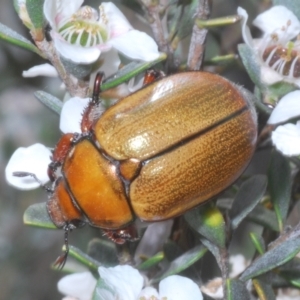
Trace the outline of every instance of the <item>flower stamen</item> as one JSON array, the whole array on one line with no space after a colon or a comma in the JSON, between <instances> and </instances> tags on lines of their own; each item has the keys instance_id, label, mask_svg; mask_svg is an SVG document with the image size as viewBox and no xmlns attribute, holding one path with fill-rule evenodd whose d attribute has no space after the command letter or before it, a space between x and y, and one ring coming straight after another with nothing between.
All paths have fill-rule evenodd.
<instances>
[{"instance_id":1,"label":"flower stamen","mask_svg":"<svg viewBox=\"0 0 300 300\"><path fill-rule=\"evenodd\" d=\"M281 45L275 46L270 46L266 48L262 55L263 61L270 67L281 75L290 77L299 78L300 76L300 59L299 61L300 56L299 52L295 50L294 43L289 41L287 47L279 46Z\"/></svg>"}]
</instances>

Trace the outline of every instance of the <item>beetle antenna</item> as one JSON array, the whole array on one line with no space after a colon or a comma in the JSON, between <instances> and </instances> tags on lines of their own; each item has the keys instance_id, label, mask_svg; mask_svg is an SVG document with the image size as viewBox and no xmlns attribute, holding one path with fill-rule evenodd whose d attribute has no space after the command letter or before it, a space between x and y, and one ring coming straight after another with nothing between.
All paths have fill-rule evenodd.
<instances>
[{"instance_id":1,"label":"beetle antenna","mask_svg":"<svg viewBox=\"0 0 300 300\"><path fill-rule=\"evenodd\" d=\"M69 232L72 230L68 223L64 228L65 231L64 236L64 253L57 258L53 265L53 266L58 268L60 271L64 267L67 260L67 259L69 252L69 240L68 242Z\"/></svg>"},{"instance_id":2,"label":"beetle antenna","mask_svg":"<svg viewBox=\"0 0 300 300\"><path fill-rule=\"evenodd\" d=\"M52 189L41 182L34 173L18 171L19 172L12 172L13 176L20 177L27 177L29 176L33 178L36 182L40 184L41 187L49 193L53 192L53 190Z\"/></svg>"}]
</instances>

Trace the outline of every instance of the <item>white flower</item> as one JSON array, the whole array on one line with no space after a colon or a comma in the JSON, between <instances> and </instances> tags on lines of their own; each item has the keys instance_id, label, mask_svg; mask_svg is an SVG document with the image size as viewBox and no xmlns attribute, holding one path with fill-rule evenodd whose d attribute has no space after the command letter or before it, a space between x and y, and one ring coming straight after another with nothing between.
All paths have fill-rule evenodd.
<instances>
[{"instance_id":1,"label":"white flower","mask_svg":"<svg viewBox=\"0 0 300 300\"><path fill-rule=\"evenodd\" d=\"M13 154L8 163L5 170L5 174L7 182L11 185L19 189L26 190L34 189L41 186L37 181L31 176L21 177L13 176L13 172L28 172L34 174L43 184L50 180L47 173L47 169L50 162L51 151L48 148L41 144L35 144L27 148L22 147L17 149Z\"/></svg>"},{"instance_id":2,"label":"white flower","mask_svg":"<svg viewBox=\"0 0 300 300\"><path fill-rule=\"evenodd\" d=\"M289 123L281 126L278 126L272 133L272 141L276 148L282 153L287 156L295 156L300 155L300 121L299 121L295 124L297 125Z\"/></svg>"},{"instance_id":3,"label":"white flower","mask_svg":"<svg viewBox=\"0 0 300 300\"><path fill-rule=\"evenodd\" d=\"M58 290L63 294L67 295L68 297L63 299L89 300L92 299L92 296L97 282L90 272L84 272L80 273L76 273L69 275L66 276L59 280L58 285Z\"/></svg>"},{"instance_id":4,"label":"white flower","mask_svg":"<svg viewBox=\"0 0 300 300\"><path fill-rule=\"evenodd\" d=\"M298 60L300 47L300 43L297 37L300 32L300 22L294 14L284 6L273 6L272 8L257 16L253 23L257 27L264 33L261 39L254 40L251 35L248 27L246 26L248 15L246 11L240 7L238 9L238 14L243 17L242 26L242 33L245 43L252 49L255 54L260 66L260 78L263 83L269 85L273 84L277 82L284 81L300 86L300 74L298 70Z\"/></svg>"},{"instance_id":5,"label":"white flower","mask_svg":"<svg viewBox=\"0 0 300 300\"><path fill-rule=\"evenodd\" d=\"M102 52L106 52L113 48L130 58L135 59L149 61L156 59L159 55L157 45L151 37L140 31L134 30L120 10L111 2L102 3L99 8L99 16L96 10L88 6L80 7L84 0L74 0L70 2L69 0L45 0L44 5L44 14L51 26L51 34L55 47L60 54L65 58L76 63L87 64L95 62L99 57Z\"/></svg>"},{"instance_id":6,"label":"white flower","mask_svg":"<svg viewBox=\"0 0 300 300\"><path fill-rule=\"evenodd\" d=\"M89 98L84 98L74 97L70 99L63 105L63 106L60 117L60 126L59 124L60 130L64 133L76 133L74 132L80 133L81 131L80 124L82 117L83 112L86 107L87 107L90 100Z\"/></svg>"},{"instance_id":7,"label":"white flower","mask_svg":"<svg viewBox=\"0 0 300 300\"><path fill-rule=\"evenodd\" d=\"M278 126L272 133L272 141L276 148L286 156L293 156L300 155L300 120L296 124L288 123L284 125ZM272 125L288 121L290 119L300 116L300 91L298 90L289 93L283 97L273 111L267 123Z\"/></svg>"},{"instance_id":8,"label":"white flower","mask_svg":"<svg viewBox=\"0 0 300 300\"><path fill-rule=\"evenodd\" d=\"M185 299L202 300L203 298L199 288L191 279L176 275L170 276L162 280L159 284L159 291L158 291L152 287L147 287L143 289L144 283L144 278L137 270L130 266L125 265L123 266L118 266L111 268L100 267L99 270L100 277L103 284L96 288L94 296L95 295L100 297L95 299L116 300L114 299L123 300L180 300Z\"/></svg>"},{"instance_id":9,"label":"white flower","mask_svg":"<svg viewBox=\"0 0 300 300\"><path fill-rule=\"evenodd\" d=\"M298 117L300 116L300 91L298 90L294 91L287 94L283 97L281 99L273 111L268 121L268 124L276 124L281 123L293 118Z\"/></svg>"},{"instance_id":10,"label":"white flower","mask_svg":"<svg viewBox=\"0 0 300 300\"><path fill-rule=\"evenodd\" d=\"M230 275L229 273L230 278L233 278L239 275L240 274L249 266L250 262L246 260L246 258L241 254L238 254L230 256L229 261L231 268Z\"/></svg>"},{"instance_id":11,"label":"white flower","mask_svg":"<svg viewBox=\"0 0 300 300\"><path fill-rule=\"evenodd\" d=\"M30 77L43 76L54 77L58 77L58 74L55 68L51 65L47 63L45 64L43 64L35 66L31 68L26 71L23 71L22 74L23 77Z\"/></svg>"},{"instance_id":12,"label":"white flower","mask_svg":"<svg viewBox=\"0 0 300 300\"><path fill-rule=\"evenodd\" d=\"M96 287L96 281L92 275L88 272L68 275L61 279L58 283L58 288L61 293L79 300L89 300L93 298L101 300L155 300L180 300L185 299L202 300L203 298L202 294L198 286L193 281L188 278L177 275L170 276L162 280L159 284L159 292L154 288L149 286L144 288L144 278L139 272L139 271L128 265L123 265L109 268L101 267L98 270L100 277L99 281Z\"/></svg>"}]
</instances>

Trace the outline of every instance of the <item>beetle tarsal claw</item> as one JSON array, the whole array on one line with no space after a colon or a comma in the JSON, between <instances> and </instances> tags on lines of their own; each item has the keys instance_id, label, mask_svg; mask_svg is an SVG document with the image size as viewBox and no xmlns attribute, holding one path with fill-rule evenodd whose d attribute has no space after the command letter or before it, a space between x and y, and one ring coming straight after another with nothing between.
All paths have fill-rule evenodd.
<instances>
[{"instance_id":1,"label":"beetle tarsal claw","mask_svg":"<svg viewBox=\"0 0 300 300\"><path fill-rule=\"evenodd\" d=\"M53 265L55 267L60 270L64 267L67 260L67 259L69 252L69 241L68 243L69 232L73 231L72 230L72 224L67 224L64 228L65 232L64 237L64 253L57 258Z\"/></svg>"}]
</instances>

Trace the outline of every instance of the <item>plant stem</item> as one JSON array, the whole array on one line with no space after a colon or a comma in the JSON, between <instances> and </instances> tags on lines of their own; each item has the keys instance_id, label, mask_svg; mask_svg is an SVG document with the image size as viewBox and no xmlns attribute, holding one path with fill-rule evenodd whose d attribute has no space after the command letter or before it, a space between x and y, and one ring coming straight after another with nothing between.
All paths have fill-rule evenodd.
<instances>
[{"instance_id":1,"label":"plant stem","mask_svg":"<svg viewBox=\"0 0 300 300\"><path fill-rule=\"evenodd\" d=\"M196 24L197 22L196 21L193 27L190 46L187 63L187 66L189 70L201 70L204 55L205 45L206 38L208 30L205 28L201 28ZM209 4L209 0L199 0L199 4L196 13L196 18L201 20L205 20L208 18L210 11Z\"/></svg>"}]
</instances>

